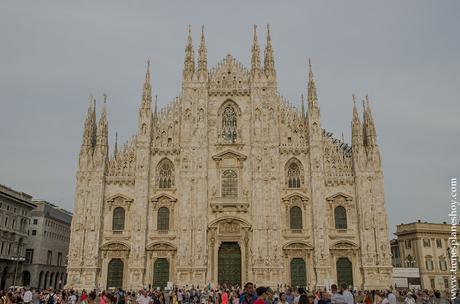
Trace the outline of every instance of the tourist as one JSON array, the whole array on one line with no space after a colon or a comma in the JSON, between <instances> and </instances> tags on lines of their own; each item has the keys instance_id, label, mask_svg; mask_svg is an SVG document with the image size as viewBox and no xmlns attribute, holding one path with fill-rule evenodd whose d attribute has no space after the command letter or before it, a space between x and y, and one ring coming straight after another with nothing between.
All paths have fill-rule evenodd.
<instances>
[{"instance_id":1,"label":"tourist","mask_svg":"<svg viewBox=\"0 0 460 304\"><path fill-rule=\"evenodd\" d=\"M140 292L140 294L136 301L139 304L148 304L152 303L152 301L150 297L148 295L147 291L144 289L143 288Z\"/></svg>"},{"instance_id":2,"label":"tourist","mask_svg":"<svg viewBox=\"0 0 460 304\"><path fill-rule=\"evenodd\" d=\"M25 292L24 293L23 298L23 302L26 304L31 304L32 302L33 295L31 289L30 291L30 287L27 287Z\"/></svg>"},{"instance_id":3,"label":"tourist","mask_svg":"<svg viewBox=\"0 0 460 304\"><path fill-rule=\"evenodd\" d=\"M338 292L337 286L336 284L332 284L331 287L331 293L332 291L331 299L331 303L334 304L346 304L346 302L343 296L339 293Z\"/></svg>"},{"instance_id":4,"label":"tourist","mask_svg":"<svg viewBox=\"0 0 460 304\"><path fill-rule=\"evenodd\" d=\"M265 287L259 287L256 289L257 299L258 300L254 301L254 304L266 304L267 294L267 290L269 290Z\"/></svg>"},{"instance_id":5,"label":"tourist","mask_svg":"<svg viewBox=\"0 0 460 304\"><path fill-rule=\"evenodd\" d=\"M294 302L294 297L295 299L294 295L293 295L290 287L289 286L286 290L286 300L288 304L293 304Z\"/></svg>"},{"instance_id":6,"label":"tourist","mask_svg":"<svg viewBox=\"0 0 460 304\"><path fill-rule=\"evenodd\" d=\"M281 292L279 296L279 304L288 304L287 299L286 293L282 292Z\"/></svg>"},{"instance_id":7,"label":"tourist","mask_svg":"<svg viewBox=\"0 0 460 304\"><path fill-rule=\"evenodd\" d=\"M298 296L299 294L297 302L299 304L308 304L308 301L305 289L301 287L300 286L297 290Z\"/></svg>"},{"instance_id":8,"label":"tourist","mask_svg":"<svg viewBox=\"0 0 460 304\"><path fill-rule=\"evenodd\" d=\"M348 287L346 283L342 283L342 294L344 299L347 304L354 304L354 299L353 295L348 289Z\"/></svg>"},{"instance_id":9,"label":"tourist","mask_svg":"<svg viewBox=\"0 0 460 304\"><path fill-rule=\"evenodd\" d=\"M387 298L390 304L397 304L397 301L396 296L393 292L392 289L388 289L390 290L387 290Z\"/></svg>"},{"instance_id":10,"label":"tourist","mask_svg":"<svg viewBox=\"0 0 460 304\"><path fill-rule=\"evenodd\" d=\"M404 303L407 304L414 304L416 303L413 296L412 292L408 291L410 292L407 292L406 297L404 300Z\"/></svg>"},{"instance_id":11,"label":"tourist","mask_svg":"<svg viewBox=\"0 0 460 304\"><path fill-rule=\"evenodd\" d=\"M221 304L228 304L228 290L224 291L226 290L222 291L221 298Z\"/></svg>"},{"instance_id":12,"label":"tourist","mask_svg":"<svg viewBox=\"0 0 460 304\"><path fill-rule=\"evenodd\" d=\"M252 304L256 301L258 297L257 294L254 293L254 284L250 282L249 282L245 284L244 289L245 290L243 294L241 295L240 300L240 304Z\"/></svg>"}]
</instances>

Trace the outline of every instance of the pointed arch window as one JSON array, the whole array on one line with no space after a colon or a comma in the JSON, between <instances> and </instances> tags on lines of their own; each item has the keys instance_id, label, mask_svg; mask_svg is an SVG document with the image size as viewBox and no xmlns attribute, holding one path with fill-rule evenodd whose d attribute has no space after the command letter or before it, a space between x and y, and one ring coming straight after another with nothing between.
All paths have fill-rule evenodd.
<instances>
[{"instance_id":1,"label":"pointed arch window","mask_svg":"<svg viewBox=\"0 0 460 304\"><path fill-rule=\"evenodd\" d=\"M294 206L290 208L290 229L295 230L300 230L303 228L302 217L302 212L301 208L297 206Z\"/></svg>"},{"instance_id":2,"label":"pointed arch window","mask_svg":"<svg viewBox=\"0 0 460 304\"><path fill-rule=\"evenodd\" d=\"M158 173L157 182L158 188L167 188L165 189L172 188L174 185L174 166L172 162L168 159L164 159L159 163L158 168Z\"/></svg>"},{"instance_id":3,"label":"pointed arch window","mask_svg":"<svg viewBox=\"0 0 460 304\"><path fill-rule=\"evenodd\" d=\"M226 107L225 108L222 115L222 137L225 141L233 143L236 142L237 136L237 115L235 109L231 106L230 105Z\"/></svg>"},{"instance_id":4,"label":"pointed arch window","mask_svg":"<svg viewBox=\"0 0 460 304\"><path fill-rule=\"evenodd\" d=\"M118 207L114 209L113 213L112 230L124 230L125 220L125 209L121 207Z\"/></svg>"},{"instance_id":5,"label":"pointed arch window","mask_svg":"<svg viewBox=\"0 0 460 304\"><path fill-rule=\"evenodd\" d=\"M157 230L162 231L168 231L169 229L169 222L170 212L168 208L166 207L161 207L158 209L157 220Z\"/></svg>"},{"instance_id":6,"label":"pointed arch window","mask_svg":"<svg viewBox=\"0 0 460 304\"><path fill-rule=\"evenodd\" d=\"M236 172L233 170L225 170L222 175L222 197L227 198L235 198L237 197L238 189L238 178Z\"/></svg>"},{"instance_id":7,"label":"pointed arch window","mask_svg":"<svg viewBox=\"0 0 460 304\"><path fill-rule=\"evenodd\" d=\"M291 188L300 188L301 186L301 178L300 180L301 173L299 165L295 162L292 161L289 165L288 168L287 176L288 182L288 187Z\"/></svg>"},{"instance_id":8,"label":"pointed arch window","mask_svg":"<svg viewBox=\"0 0 460 304\"><path fill-rule=\"evenodd\" d=\"M337 229L347 229L347 220L346 209L342 206L338 206L334 209L335 227Z\"/></svg>"}]
</instances>

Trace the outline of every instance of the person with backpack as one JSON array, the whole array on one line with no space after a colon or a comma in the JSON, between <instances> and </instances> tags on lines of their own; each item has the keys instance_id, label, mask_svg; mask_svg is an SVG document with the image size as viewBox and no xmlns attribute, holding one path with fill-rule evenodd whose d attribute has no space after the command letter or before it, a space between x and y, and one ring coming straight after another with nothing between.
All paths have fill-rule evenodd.
<instances>
[{"instance_id":1,"label":"person with backpack","mask_svg":"<svg viewBox=\"0 0 460 304\"><path fill-rule=\"evenodd\" d=\"M116 294L116 304L124 304L127 302L126 293L121 289L123 288L119 288Z\"/></svg>"},{"instance_id":2,"label":"person with backpack","mask_svg":"<svg viewBox=\"0 0 460 304\"><path fill-rule=\"evenodd\" d=\"M48 304L55 304L57 299L55 298L57 298L55 294L51 288L49 288L48 293L48 294L45 299L45 303Z\"/></svg>"}]
</instances>

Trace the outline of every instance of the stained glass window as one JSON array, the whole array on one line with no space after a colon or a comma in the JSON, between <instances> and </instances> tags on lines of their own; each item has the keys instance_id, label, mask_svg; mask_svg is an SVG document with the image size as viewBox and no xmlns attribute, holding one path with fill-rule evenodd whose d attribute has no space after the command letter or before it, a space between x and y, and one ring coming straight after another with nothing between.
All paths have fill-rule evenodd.
<instances>
[{"instance_id":1,"label":"stained glass window","mask_svg":"<svg viewBox=\"0 0 460 304\"><path fill-rule=\"evenodd\" d=\"M224 140L232 143L236 142L237 136L237 116L235 111L233 107L229 106L228 106L224 109L222 117L222 136Z\"/></svg>"},{"instance_id":2,"label":"stained glass window","mask_svg":"<svg viewBox=\"0 0 460 304\"><path fill-rule=\"evenodd\" d=\"M302 211L300 207L296 206L290 208L290 229L292 229L301 230L303 225L302 224Z\"/></svg>"}]
</instances>

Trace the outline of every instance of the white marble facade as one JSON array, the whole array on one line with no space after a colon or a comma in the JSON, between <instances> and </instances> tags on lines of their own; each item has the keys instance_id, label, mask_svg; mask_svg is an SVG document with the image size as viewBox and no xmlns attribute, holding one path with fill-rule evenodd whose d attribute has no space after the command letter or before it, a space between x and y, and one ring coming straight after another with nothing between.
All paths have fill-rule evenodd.
<instances>
[{"instance_id":1,"label":"white marble facade","mask_svg":"<svg viewBox=\"0 0 460 304\"><path fill-rule=\"evenodd\" d=\"M120 276L122 288L131 289L155 285L155 263L159 258L168 263L167 279L180 286L217 284L219 280L219 251L225 243L237 243L240 249L240 282L252 281L259 285L293 284L292 277L305 275L306 287L323 287L337 281L339 260L351 264L352 284L359 288L379 288L389 286L392 271L380 154L369 101L364 102L363 117L359 117L355 104L351 110L352 146L344 143L322 128L315 82L310 64L305 98L299 110L278 94L275 65L269 30L262 61L255 27L251 55L251 68L246 68L229 54L213 68L208 69L204 35L202 31L196 61L190 33L186 45L181 95L162 109L158 109L156 100L152 103L149 66L147 70L139 111L138 132L122 147L115 146L109 157L107 112L105 100L97 123L94 102L90 101L79 158L75 201L68 269L68 287L89 289L110 287L107 278ZM109 275L109 264L115 258L122 267L121 273ZM292 259L306 265L300 271Z\"/></svg>"}]
</instances>

